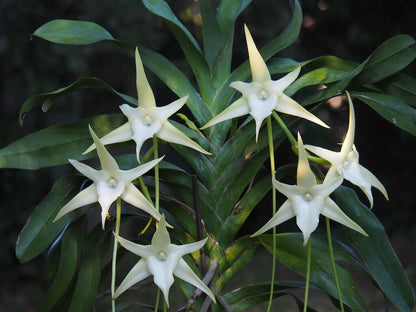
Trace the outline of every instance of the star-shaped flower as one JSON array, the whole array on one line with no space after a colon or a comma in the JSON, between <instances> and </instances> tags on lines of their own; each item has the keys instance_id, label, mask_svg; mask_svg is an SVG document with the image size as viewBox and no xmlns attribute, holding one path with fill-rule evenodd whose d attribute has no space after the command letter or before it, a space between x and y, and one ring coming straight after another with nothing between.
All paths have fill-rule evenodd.
<instances>
[{"instance_id":1,"label":"star-shaped flower","mask_svg":"<svg viewBox=\"0 0 416 312\"><path fill-rule=\"evenodd\" d=\"M141 59L137 47L135 52L136 68L136 80L138 96L138 107L132 107L127 104L120 105L121 112L128 118L128 122L117 128L100 139L104 145L121 142L128 141L132 139L136 142L136 148L137 160L139 161L141 148L144 142L155 135L159 138L166 141L186 146L194 149L205 154L210 154L199 145L188 137L169 122L167 119L180 109L186 102L189 96L185 96L168 105L161 107L156 107L155 97L146 77ZM95 148L94 143L82 154L86 154Z\"/></svg>"},{"instance_id":2,"label":"star-shaped flower","mask_svg":"<svg viewBox=\"0 0 416 312\"><path fill-rule=\"evenodd\" d=\"M352 101L348 91L347 96L349 104L349 125L348 130L341 148L340 152L331 151L320 147L309 145L305 145L305 148L330 162L332 165L326 176L326 180L339 176L341 176L352 183L360 187L367 197L370 203L371 208L373 205L373 198L371 188L373 186L379 190L385 197L388 201L388 195L386 190L382 184L370 171L359 164L359 154L354 144L355 128L355 115Z\"/></svg>"},{"instance_id":3,"label":"star-shaped flower","mask_svg":"<svg viewBox=\"0 0 416 312\"><path fill-rule=\"evenodd\" d=\"M298 76L301 68L299 67L277 81L272 80L266 64L256 47L256 46L248 29L245 25L245 32L249 56L249 60L252 74L252 83L237 81L233 82L229 85L242 93L242 97L237 100L200 129L204 129L223 121L248 114L254 118L256 125L256 141L257 141L260 128L264 119L271 115L273 110L306 119L328 128L328 126L318 118L309 112L294 100L285 94L284 91Z\"/></svg>"},{"instance_id":4,"label":"star-shaped flower","mask_svg":"<svg viewBox=\"0 0 416 312\"><path fill-rule=\"evenodd\" d=\"M343 179L340 177L326 181L322 184L317 184L316 178L310 168L302 140L298 133L298 140L299 156L297 172L297 185L290 185L282 183L272 178L274 187L288 198L282 205L277 212L263 227L253 234L253 236L259 235L291 218L296 216L296 222L303 234L305 246L308 241L311 234L318 226L320 213L325 216L358 232L367 236L363 229L348 217L329 196L335 189L339 187Z\"/></svg>"},{"instance_id":5,"label":"star-shaped flower","mask_svg":"<svg viewBox=\"0 0 416 312\"><path fill-rule=\"evenodd\" d=\"M148 213L153 217L159 221L161 215L136 187L131 182L148 171L161 161L162 158L156 159L130 170L120 170L118 164L106 149L94 132L90 126L89 128L90 132L95 144L102 168L101 170L96 170L76 160L69 159L69 162L80 172L94 182L79 193L62 208L57 215L54 221L56 221L69 212L81 207L98 201L102 209L102 226L104 230L106 216L112 203L119 197L134 206Z\"/></svg>"},{"instance_id":6,"label":"star-shaped flower","mask_svg":"<svg viewBox=\"0 0 416 312\"><path fill-rule=\"evenodd\" d=\"M171 244L170 237L166 227L166 222L163 214L155 232L150 245L142 245L134 243L121 237L116 237L118 241L124 248L141 257L137 264L131 269L114 294L114 299L116 298L130 287L153 274L155 284L160 288L164 295L165 301L169 307L168 295L169 297L169 290L174 281L173 275L195 286L204 292L215 302L215 298L211 290L203 283L182 258L184 255L192 253L202 248L207 239L192 243L183 245L179 245Z\"/></svg>"}]
</instances>

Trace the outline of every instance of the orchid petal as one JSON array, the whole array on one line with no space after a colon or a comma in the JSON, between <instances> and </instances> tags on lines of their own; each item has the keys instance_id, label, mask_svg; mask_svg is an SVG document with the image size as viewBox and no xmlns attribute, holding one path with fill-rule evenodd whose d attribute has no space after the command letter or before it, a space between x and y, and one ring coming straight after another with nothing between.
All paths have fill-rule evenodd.
<instances>
[{"instance_id":1,"label":"orchid petal","mask_svg":"<svg viewBox=\"0 0 416 312\"><path fill-rule=\"evenodd\" d=\"M141 281L151 275L147 270L146 262L144 259L140 259L137 264L133 267L124 279L117 289L114 294L113 299L115 299L122 294L122 293L135 284Z\"/></svg>"},{"instance_id":2,"label":"orchid petal","mask_svg":"<svg viewBox=\"0 0 416 312\"><path fill-rule=\"evenodd\" d=\"M293 208L295 212L296 218L296 222L299 228L302 232L304 237L304 247L308 241L311 234L317 227L319 223L319 216L323 207L324 202L324 198L320 196L316 196L312 195L312 198L307 200L302 196L296 196L291 199Z\"/></svg>"},{"instance_id":3,"label":"orchid petal","mask_svg":"<svg viewBox=\"0 0 416 312\"><path fill-rule=\"evenodd\" d=\"M314 115L308 111L294 100L288 96L286 94L282 93L279 98L276 104L275 109L276 111L303 118L315 123L323 127L328 128L330 127L327 125Z\"/></svg>"},{"instance_id":4,"label":"orchid petal","mask_svg":"<svg viewBox=\"0 0 416 312\"><path fill-rule=\"evenodd\" d=\"M275 105L277 101L276 95L272 94L263 99L259 98L257 94L250 94L248 97L248 104L250 111L251 115L255 121L256 125L256 142L257 142L260 129L262 123L266 118L272 114Z\"/></svg>"},{"instance_id":5,"label":"orchid petal","mask_svg":"<svg viewBox=\"0 0 416 312\"><path fill-rule=\"evenodd\" d=\"M85 164L73 159L69 159L68 161L70 162L72 166L85 176L91 180L95 182L101 179L102 178L102 174L100 171L96 170Z\"/></svg>"},{"instance_id":6,"label":"orchid petal","mask_svg":"<svg viewBox=\"0 0 416 312\"><path fill-rule=\"evenodd\" d=\"M157 115L157 117L162 123L175 113L182 108L188 99L188 96L184 96L173 102L167 105L159 107L157 107L155 111Z\"/></svg>"},{"instance_id":7,"label":"orchid petal","mask_svg":"<svg viewBox=\"0 0 416 312\"><path fill-rule=\"evenodd\" d=\"M250 65L253 79L253 81L257 82L264 83L271 80L270 74L268 70L267 66L259 52L249 31L246 25L244 25L246 40L249 56Z\"/></svg>"},{"instance_id":8,"label":"orchid petal","mask_svg":"<svg viewBox=\"0 0 416 312\"><path fill-rule=\"evenodd\" d=\"M280 94L291 84L297 79L301 70L301 65L294 70L290 72L283 77L275 81L270 81L267 85L266 89L268 92Z\"/></svg>"},{"instance_id":9,"label":"orchid petal","mask_svg":"<svg viewBox=\"0 0 416 312\"><path fill-rule=\"evenodd\" d=\"M285 196L289 198L294 196L301 195L305 192L305 189L304 188L297 185L291 185L279 182L273 176L272 181L272 183L275 188L281 193L285 195Z\"/></svg>"},{"instance_id":10,"label":"orchid petal","mask_svg":"<svg viewBox=\"0 0 416 312\"><path fill-rule=\"evenodd\" d=\"M116 236L117 241L126 249L135 254L145 259L150 257L155 254L154 248L150 245L143 245L137 244L126 239L120 236Z\"/></svg>"},{"instance_id":11,"label":"orchid petal","mask_svg":"<svg viewBox=\"0 0 416 312\"><path fill-rule=\"evenodd\" d=\"M146 262L148 271L154 276L154 282L161 290L164 295L167 306L169 306L169 290L171 286L174 282L173 273L174 268L177 266L179 259L176 255L169 255L166 259L160 260L155 256L148 257Z\"/></svg>"},{"instance_id":12,"label":"orchid petal","mask_svg":"<svg viewBox=\"0 0 416 312\"><path fill-rule=\"evenodd\" d=\"M316 185L317 183L316 178L314 174L310 168L303 142L299 132L298 133L298 155L299 153L297 172L297 184L302 187L309 188Z\"/></svg>"},{"instance_id":13,"label":"orchid petal","mask_svg":"<svg viewBox=\"0 0 416 312\"><path fill-rule=\"evenodd\" d=\"M171 244L171 242L169 234L167 230L165 217L166 216L162 215L159 222L158 226L154 234L151 242L152 246L156 246L154 247L158 249L163 249L170 244Z\"/></svg>"},{"instance_id":14,"label":"orchid petal","mask_svg":"<svg viewBox=\"0 0 416 312\"><path fill-rule=\"evenodd\" d=\"M201 249L205 244L208 239L208 237L204 239L199 241L187 244L181 245L171 245L172 253L173 251L181 257L184 255L192 253L197 251ZM169 247L168 250L169 252Z\"/></svg>"},{"instance_id":15,"label":"orchid petal","mask_svg":"<svg viewBox=\"0 0 416 312\"><path fill-rule=\"evenodd\" d=\"M156 107L155 97L146 77L140 55L137 47L135 51L136 74L136 85L138 96L138 106L148 109L146 108Z\"/></svg>"},{"instance_id":16,"label":"orchid petal","mask_svg":"<svg viewBox=\"0 0 416 312\"><path fill-rule=\"evenodd\" d=\"M102 219L102 228L104 229L105 220L108 212L111 205L116 199L122 195L125 189L125 183L121 181L116 181L115 179L111 178L114 181L100 181L96 184L96 188L98 196L98 201L102 209L101 217Z\"/></svg>"},{"instance_id":17,"label":"orchid petal","mask_svg":"<svg viewBox=\"0 0 416 312\"><path fill-rule=\"evenodd\" d=\"M327 198L323 209L321 213L323 215L334 221L344 225L366 236L368 236L368 234L356 223L345 214L338 206L334 201L329 198Z\"/></svg>"},{"instance_id":18,"label":"orchid petal","mask_svg":"<svg viewBox=\"0 0 416 312\"><path fill-rule=\"evenodd\" d=\"M198 151L204 154L210 155L212 154L208 152L204 149L198 144L189 138L183 133L167 121L166 122L157 134L157 136L161 139L169 142L186 146Z\"/></svg>"},{"instance_id":19,"label":"orchid petal","mask_svg":"<svg viewBox=\"0 0 416 312\"><path fill-rule=\"evenodd\" d=\"M164 158L164 156L157 159L155 159L130 170L120 170L120 178L122 177L125 182L128 183L143 175L151 169L157 164Z\"/></svg>"},{"instance_id":20,"label":"orchid petal","mask_svg":"<svg viewBox=\"0 0 416 312\"><path fill-rule=\"evenodd\" d=\"M97 150L98 157L99 157L102 168L102 170L104 170L108 172L114 172L120 169L116 161L106 149L97 136L89 124L89 130L92 137Z\"/></svg>"},{"instance_id":21,"label":"orchid petal","mask_svg":"<svg viewBox=\"0 0 416 312\"><path fill-rule=\"evenodd\" d=\"M153 206L137 188L131 183L129 184L128 184L125 190L121 196L122 199L127 202L143 211L147 213L157 220L159 220L161 216L160 214Z\"/></svg>"},{"instance_id":22,"label":"orchid petal","mask_svg":"<svg viewBox=\"0 0 416 312\"><path fill-rule=\"evenodd\" d=\"M369 183L380 191L384 196L388 201L389 199L389 198L386 190L382 183L380 182L376 176L367 169L364 167L360 165L361 173L364 178L369 181Z\"/></svg>"},{"instance_id":23,"label":"orchid petal","mask_svg":"<svg viewBox=\"0 0 416 312\"><path fill-rule=\"evenodd\" d=\"M257 236L278 225L290 219L295 216L294 209L293 211L292 206L289 200L286 200L278 210L276 213L266 224L253 234L251 235L252 237Z\"/></svg>"},{"instance_id":24,"label":"orchid petal","mask_svg":"<svg viewBox=\"0 0 416 312\"><path fill-rule=\"evenodd\" d=\"M88 205L97 201L98 197L94 183L83 190L74 197L65 205L64 205L58 213L53 222L55 222L61 218L64 215L80 207Z\"/></svg>"},{"instance_id":25,"label":"orchid petal","mask_svg":"<svg viewBox=\"0 0 416 312\"><path fill-rule=\"evenodd\" d=\"M329 162L334 166L337 171L340 165L341 166L344 159L344 156L337 152L332 151L325 149L321 147L310 145L305 145L304 147L311 152L322 158L327 160Z\"/></svg>"},{"instance_id":26,"label":"orchid petal","mask_svg":"<svg viewBox=\"0 0 416 312\"><path fill-rule=\"evenodd\" d=\"M222 122L226 120L231 119L245 115L249 114L250 112L247 99L243 98L240 98L234 102L223 111L212 119L200 129L204 129L212 126L218 123Z\"/></svg>"},{"instance_id":27,"label":"orchid petal","mask_svg":"<svg viewBox=\"0 0 416 312\"><path fill-rule=\"evenodd\" d=\"M346 136L345 136L341 149L341 154L348 154L353 148L355 132L355 115L353 106L351 98L349 93L347 92L346 92L349 104L349 124Z\"/></svg>"},{"instance_id":28,"label":"orchid petal","mask_svg":"<svg viewBox=\"0 0 416 312\"><path fill-rule=\"evenodd\" d=\"M213 302L217 302L216 301L215 297L212 292L203 282L192 270L186 262L182 259L180 259L173 273L174 275L183 280L191 284L197 288L201 290L209 296Z\"/></svg>"},{"instance_id":29,"label":"orchid petal","mask_svg":"<svg viewBox=\"0 0 416 312\"><path fill-rule=\"evenodd\" d=\"M101 138L100 140L103 145L105 145L123 142L130 140L132 135L132 130L131 126L129 122L128 122L113 130L106 135ZM96 148L95 144L92 144L81 154L84 155L90 152Z\"/></svg>"},{"instance_id":30,"label":"orchid petal","mask_svg":"<svg viewBox=\"0 0 416 312\"><path fill-rule=\"evenodd\" d=\"M262 84L255 82L248 83L246 82L239 81L235 81L230 83L230 87L234 88L235 89L240 92L243 96L247 96L251 94L256 94L262 90L263 88Z\"/></svg>"}]
</instances>

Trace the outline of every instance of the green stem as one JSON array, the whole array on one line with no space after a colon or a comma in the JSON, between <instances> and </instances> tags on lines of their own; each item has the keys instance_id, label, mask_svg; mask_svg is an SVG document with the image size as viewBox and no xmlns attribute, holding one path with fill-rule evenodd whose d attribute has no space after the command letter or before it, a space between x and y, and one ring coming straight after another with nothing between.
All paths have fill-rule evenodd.
<instances>
[{"instance_id":1,"label":"green stem","mask_svg":"<svg viewBox=\"0 0 416 312\"><path fill-rule=\"evenodd\" d=\"M270 294L267 312L270 312L272 304L274 291L274 284L276 272L276 229L277 228L273 227L273 241L272 268L270 290ZM271 119L270 115L267 119L268 142L269 146L269 153L271 172L272 177L275 173L275 164L274 153L273 136ZM276 190L272 185L272 212L274 216L276 212Z\"/></svg>"},{"instance_id":2,"label":"green stem","mask_svg":"<svg viewBox=\"0 0 416 312\"><path fill-rule=\"evenodd\" d=\"M310 276L311 256L311 237L310 237L307 244L307 260L306 275L305 288L304 301L304 305L303 312L306 312L308 307L308 296L309 292Z\"/></svg>"},{"instance_id":3,"label":"green stem","mask_svg":"<svg viewBox=\"0 0 416 312\"><path fill-rule=\"evenodd\" d=\"M297 141L284 122L280 117L274 110L272 114L274 118L278 123L282 129L285 133L292 145L295 146L297 145Z\"/></svg>"},{"instance_id":4,"label":"green stem","mask_svg":"<svg viewBox=\"0 0 416 312\"><path fill-rule=\"evenodd\" d=\"M155 174L155 207L158 212L159 210L159 166L157 163L154 168ZM154 135L153 138L153 145L154 159L160 158L158 156L158 143L156 135Z\"/></svg>"},{"instance_id":5,"label":"green stem","mask_svg":"<svg viewBox=\"0 0 416 312\"><path fill-rule=\"evenodd\" d=\"M115 300L114 295L115 291L116 273L117 252L118 242L116 238L118 237L120 228L121 210L121 199L122 198L118 197L116 203L116 224L114 242L112 261L112 269L111 288L112 308L112 312L116 312L115 305Z\"/></svg>"},{"instance_id":6,"label":"green stem","mask_svg":"<svg viewBox=\"0 0 416 312\"><path fill-rule=\"evenodd\" d=\"M156 300L155 304L155 308L154 312L157 312L158 311L160 296L160 290L158 287L157 292Z\"/></svg>"},{"instance_id":7,"label":"green stem","mask_svg":"<svg viewBox=\"0 0 416 312\"><path fill-rule=\"evenodd\" d=\"M326 218L326 226L328 243L331 261L332 270L334 275L334 278L336 286L340 304L340 311L344 312L344 308L342 298L342 294L337 274L335 261L333 249L332 239L331 235L330 222L329 218Z\"/></svg>"}]
</instances>

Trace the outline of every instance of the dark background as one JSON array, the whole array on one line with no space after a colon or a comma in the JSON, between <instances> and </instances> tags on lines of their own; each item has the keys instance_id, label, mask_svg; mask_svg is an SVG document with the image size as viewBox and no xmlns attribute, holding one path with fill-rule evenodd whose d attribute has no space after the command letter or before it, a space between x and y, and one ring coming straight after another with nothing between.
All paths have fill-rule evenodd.
<instances>
[{"instance_id":1,"label":"dark background","mask_svg":"<svg viewBox=\"0 0 416 312\"><path fill-rule=\"evenodd\" d=\"M139 1L127 0L87 0L82 1L60 0L51 1L19 0L0 0L0 148L29 133L60 122L69 122L99 113L117 112L120 99L102 90L86 90L63 97L46 115L36 108L26 118L24 126L20 127L17 120L20 107L29 96L37 93L48 92L69 84L81 76L97 76L121 92L135 96L135 71L133 56L109 43L100 43L90 46L60 46L29 37L37 28L48 21L59 18L95 21L108 30L115 38L137 42L158 51L174 62L185 72L189 72L181 51L168 29L161 20L147 11ZM358 62L364 61L378 45L392 36L403 33L416 37L416 1L363 0L315 1L301 1L304 12L303 26L298 41L278 55L300 61L327 54ZM414 240L416 236L415 224L416 146L414 137L398 129L383 119L364 104L357 101L355 105L357 118L356 144L360 154L360 162L371 171L383 182L391 199L387 203L378 191L374 189L375 201L374 211L384 225L406 269L413 280L416 274L412 259L415 253ZM56 179L70 168L64 166L54 169L48 168L35 171L28 171L5 169L0 170L1 186L0 199L0 311L31 311L46 285L42 278L42 257L21 266L15 256L14 248L18 233L35 206L47 193ZM256 0L252 3L240 17L237 24L235 42L235 65L247 58L242 29L243 22L248 25L259 48L280 33L290 19L290 9L285 1ZM196 15L197 9L195 1L169 1L174 10L199 38L200 29ZM163 105L172 101L172 93L150 74L149 75L158 102ZM347 123L342 112L333 111L334 116ZM405 70L415 78L415 64Z\"/></svg>"}]
</instances>

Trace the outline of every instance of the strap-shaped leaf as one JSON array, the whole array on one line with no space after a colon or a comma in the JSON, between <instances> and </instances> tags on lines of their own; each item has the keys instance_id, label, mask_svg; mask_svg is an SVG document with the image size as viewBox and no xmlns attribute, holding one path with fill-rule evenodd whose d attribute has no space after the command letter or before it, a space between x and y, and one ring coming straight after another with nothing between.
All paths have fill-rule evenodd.
<instances>
[{"instance_id":1,"label":"strap-shaped leaf","mask_svg":"<svg viewBox=\"0 0 416 312\"><path fill-rule=\"evenodd\" d=\"M329 256L329 252L326 239L317 235L312 235L311 265L310 280L312 284L321 289L336 300L338 296L331 267L331 261ZM278 247L275 251L277 259L283 264L293 271L302 276L306 274L306 249L303 245L302 233L285 233L283 234L277 234L276 238ZM336 263L336 268L339 282L342 288L343 303L348 306L354 311L367 311L367 310L357 285L354 280L348 272ZM269 252L273 252L272 235L263 235L258 238ZM335 249L335 258L338 258L339 251Z\"/></svg>"},{"instance_id":2,"label":"strap-shaped leaf","mask_svg":"<svg viewBox=\"0 0 416 312\"><path fill-rule=\"evenodd\" d=\"M93 157L95 153L90 153L86 155L80 155L92 142L88 129L88 124L101 136L109 132L113 129L125 122L125 117L121 114L114 114L112 115L102 115L72 123L52 126L30 134L14 142L0 150L0 168L38 169L39 168L65 164L68 164L68 158L74 158L79 160Z\"/></svg>"},{"instance_id":3,"label":"strap-shaped leaf","mask_svg":"<svg viewBox=\"0 0 416 312\"><path fill-rule=\"evenodd\" d=\"M37 256L47 248L55 239L69 221L70 216L65 216L57 222L53 222L59 209L79 190L79 185L81 181L82 177L73 175L63 177L56 181L50 192L42 201L34 211L23 228L19 235L16 246L16 255L22 263L30 260Z\"/></svg>"},{"instance_id":4,"label":"strap-shaped leaf","mask_svg":"<svg viewBox=\"0 0 416 312\"><path fill-rule=\"evenodd\" d=\"M384 118L391 123L396 126L416 136L416 109L404 103L389 95L379 93L371 92L357 92L353 91L355 92L351 92L352 96L359 99L365 103L369 106Z\"/></svg>"},{"instance_id":5,"label":"strap-shaped leaf","mask_svg":"<svg viewBox=\"0 0 416 312\"><path fill-rule=\"evenodd\" d=\"M85 311L90 311L99 288L101 277L101 268L102 260L105 256L109 246L110 240L109 230L104 233L98 225L90 234L86 243L86 256L83 260L80 266L72 298L68 311L72 312Z\"/></svg>"},{"instance_id":6,"label":"strap-shaped leaf","mask_svg":"<svg viewBox=\"0 0 416 312\"><path fill-rule=\"evenodd\" d=\"M85 45L94 43L105 40L112 40L114 39L110 33L98 24L92 22L84 21L70 20L58 19L49 22L43 25L36 30L33 35L48 41L61 44L76 45Z\"/></svg>"},{"instance_id":7,"label":"strap-shaped leaf","mask_svg":"<svg viewBox=\"0 0 416 312\"><path fill-rule=\"evenodd\" d=\"M142 0L143 3L149 11L163 18L168 24L179 43L197 80L202 96L208 103L213 93L212 84L209 78L210 76L208 65L197 42L189 31L180 21L173 12L167 3L163 0Z\"/></svg>"},{"instance_id":8,"label":"strap-shaped leaf","mask_svg":"<svg viewBox=\"0 0 416 312\"><path fill-rule=\"evenodd\" d=\"M47 111L56 99L61 96L83 89L88 88L103 88L118 96L128 103L137 106L137 99L119 92L112 88L108 84L101 80L97 78L93 77L82 77L77 80L73 83L67 86L51 92L35 95L26 100L21 109L19 115L19 121L22 126L24 119L27 114L33 107L38 105L43 104L42 111Z\"/></svg>"},{"instance_id":9,"label":"strap-shaped leaf","mask_svg":"<svg viewBox=\"0 0 416 312\"><path fill-rule=\"evenodd\" d=\"M407 35L398 35L383 42L372 54L369 58L366 65L361 73L356 78L356 82L361 84L374 83L398 72L404 68L413 61L416 56L416 43L414 39Z\"/></svg>"},{"instance_id":10,"label":"strap-shaped leaf","mask_svg":"<svg viewBox=\"0 0 416 312\"><path fill-rule=\"evenodd\" d=\"M387 93L411 106L416 107L416 79L413 78L407 75L402 73L398 73L392 77L383 81L379 87L386 90Z\"/></svg>"},{"instance_id":11,"label":"strap-shaped leaf","mask_svg":"<svg viewBox=\"0 0 416 312\"><path fill-rule=\"evenodd\" d=\"M354 219L359 221L360 226L369 234L368 238L346 228L346 230L352 241L355 249L368 269L371 276L388 299L396 306L399 311L410 312L415 305L415 297L413 289L408 277L404 271L400 261L390 243L387 235L383 226L371 210L361 203L354 191L346 187L340 187L335 193L337 201L342 210Z\"/></svg>"},{"instance_id":12,"label":"strap-shaped leaf","mask_svg":"<svg viewBox=\"0 0 416 312\"><path fill-rule=\"evenodd\" d=\"M79 221L70 225L63 235L60 253L58 268L53 281L43 297L36 310L38 312L47 312L57 310L57 306L65 295L68 295L72 290L72 282L75 276L78 265L78 261L81 248L82 250L81 241L81 234L85 228L85 223Z\"/></svg>"},{"instance_id":13,"label":"strap-shaped leaf","mask_svg":"<svg viewBox=\"0 0 416 312\"><path fill-rule=\"evenodd\" d=\"M251 308L269 300L270 287L270 283L264 283L262 284L254 284L239 288L233 291L227 293L223 296L232 309L233 312L246 311ZM285 296L291 296L295 301L300 312L303 308L303 300L301 300L292 293L291 290L302 288L304 287L304 283L295 281L283 281L274 283L274 288L273 299ZM318 312L315 309L308 307L306 311L311 312ZM320 291L312 285L312 289Z\"/></svg>"}]
</instances>

